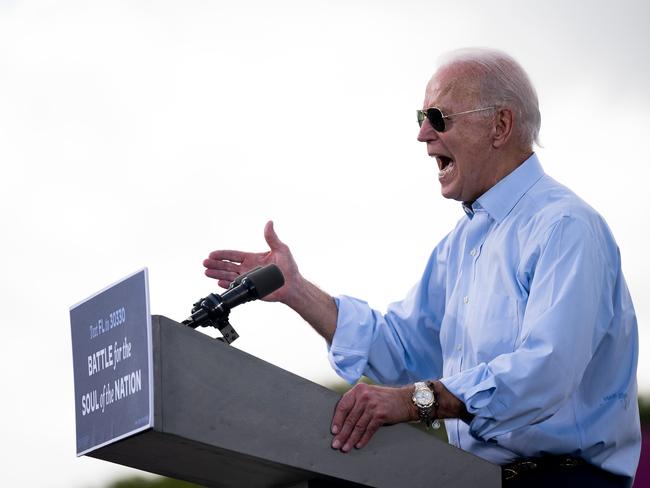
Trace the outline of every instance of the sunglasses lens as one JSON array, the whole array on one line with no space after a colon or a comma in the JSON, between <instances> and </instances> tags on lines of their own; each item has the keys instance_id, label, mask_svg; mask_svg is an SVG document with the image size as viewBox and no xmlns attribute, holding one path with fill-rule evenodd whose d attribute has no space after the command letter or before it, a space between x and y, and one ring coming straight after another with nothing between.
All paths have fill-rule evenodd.
<instances>
[{"instance_id":1,"label":"sunglasses lens","mask_svg":"<svg viewBox=\"0 0 650 488\"><path fill-rule=\"evenodd\" d=\"M418 125L421 127L426 117L426 113L425 112L421 110L417 110L417 115Z\"/></svg>"},{"instance_id":2,"label":"sunglasses lens","mask_svg":"<svg viewBox=\"0 0 650 488\"><path fill-rule=\"evenodd\" d=\"M445 132L445 123L442 112L437 108L430 108L426 110L426 115L432 126L437 132Z\"/></svg>"}]
</instances>

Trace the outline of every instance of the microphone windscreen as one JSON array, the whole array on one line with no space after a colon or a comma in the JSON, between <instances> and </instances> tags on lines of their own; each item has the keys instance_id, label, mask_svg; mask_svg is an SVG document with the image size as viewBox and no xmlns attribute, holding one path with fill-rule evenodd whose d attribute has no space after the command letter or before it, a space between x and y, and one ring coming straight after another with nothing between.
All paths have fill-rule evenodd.
<instances>
[{"instance_id":1,"label":"microphone windscreen","mask_svg":"<svg viewBox=\"0 0 650 488\"><path fill-rule=\"evenodd\" d=\"M278 289L284 285L284 277L280 269L275 264L271 264L259 269L255 270L247 274L247 277L254 286L257 294L257 298L262 298L267 295Z\"/></svg>"}]
</instances>

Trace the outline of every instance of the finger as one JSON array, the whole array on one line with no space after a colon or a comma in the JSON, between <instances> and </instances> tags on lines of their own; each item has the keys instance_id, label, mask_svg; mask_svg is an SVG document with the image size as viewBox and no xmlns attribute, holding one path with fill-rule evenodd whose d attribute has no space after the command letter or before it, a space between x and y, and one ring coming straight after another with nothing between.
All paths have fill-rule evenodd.
<instances>
[{"instance_id":1,"label":"finger","mask_svg":"<svg viewBox=\"0 0 650 488\"><path fill-rule=\"evenodd\" d=\"M354 405L354 397L351 390L341 397L336 406L331 426L331 431L333 434L337 434L340 432L343 422Z\"/></svg>"},{"instance_id":2,"label":"finger","mask_svg":"<svg viewBox=\"0 0 650 488\"><path fill-rule=\"evenodd\" d=\"M336 449L343 447L344 453L351 449L351 445L349 439L354 432L355 428L363 428L362 424L357 427L357 425L364 411L364 407L357 399L352 410L351 409L342 423L341 432L333 439L332 447Z\"/></svg>"},{"instance_id":3,"label":"finger","mask_svg":"<svg viewBox=\"0 0 650 488\"><path fill-rule=\"evenodd\" d=\"M237 263L241 263L244 259L247 253L239 251L231 250L217 250L209 253L209 258L215 260L225 260Z\"/></svg>"},{"instance_id":4,"label":"finger","mask_svg":"<svg viewBox=\"0 0 650 488\"><path fill-rule=\"evenodd\" d=\"M264 229L264 235L265 239L271 250L275 250L286 245L280 240L275 231L273 221L268 221Z\"/></svg>"},{"instance_id":5,"label":"finger","mask_svg":"<svg viewBox=\"0 0 650 488\"><path fill-rule=\"evenodd\" d=\"M238 273L234 272L220 270L206 269L204 273L208 277L213 279L222 280L230 282L234 281L239 275Z\"/></svg>"},{"instance_id":6,"label":"finger","mask_svg":"<svg viewBox=\"0 0 650 488\"><path fill-rule=\"evenodd\" d=\"M361 439L355 444L355 448L360 449L365 447L376 432L382 425L381 421L376 420L369 422Z\"/></svg>"},{"instance_id":7,"label":"finger","mask_svg":"<svg viewBox=\"0 0 650 488\"><path fill-rule=\"evenodd\" d=\"M356 447L360 440L365 435L368 426L371 422L372 418L372 413L370 410L366 409L354 425L347 441L343 444L342 451L347 452L351 450L354 445Z\"/></svg>"},{"instance_id":8,"label":"finger","mask_svg":"<svg viewBox=\"0 0 650 488\"><path fill-rule=\"evenodd\" d=\"M225 271L237 273L240 273L240 265L227 261L211 259L205 259L203 262L203 266L209 269Z\"/></svg>"}]
</instances>

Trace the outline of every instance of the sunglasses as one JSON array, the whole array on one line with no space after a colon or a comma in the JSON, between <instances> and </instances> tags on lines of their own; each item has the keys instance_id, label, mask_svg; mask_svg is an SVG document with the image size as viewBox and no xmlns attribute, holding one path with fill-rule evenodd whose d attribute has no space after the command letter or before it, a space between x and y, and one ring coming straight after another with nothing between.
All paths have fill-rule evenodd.
<instances>
[{"instance_id":1,"label":"sunglasses","mask_svg":"<svg viewBox=\"0 0 650 488\"><path fill-rule=\"evenodd\" d=\"M492 106L483 108L482 108L446 115L438 108L432 107L425 110L417 110L417 118L419 126L421 127L425 119L428 119L434 130L438 132L445 132L447 129L445 119L449 119L456 116L493 109L496 107Z\"/></svg>"}]
</instances>

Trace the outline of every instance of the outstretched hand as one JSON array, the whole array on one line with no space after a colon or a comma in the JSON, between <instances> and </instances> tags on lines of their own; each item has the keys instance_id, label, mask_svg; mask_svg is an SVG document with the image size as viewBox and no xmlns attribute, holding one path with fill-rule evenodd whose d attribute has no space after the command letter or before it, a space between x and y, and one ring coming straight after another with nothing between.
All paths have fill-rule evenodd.
<instances>
[{"instance_id":1,"label":"outstretched hand","mask_svg":"<svg viewBox=\"0 0 650 488\"><path fill-rule=\"evenodd\" d=\"M218 280L218 285L223 288L227 288L239 275L244 274L257 266L265 266L269 264L274 264L278 266L284 275L285 285L262 299L268 301L277 301L287 303L292 290L300 275L295 261L288 246L282 242L274 231L273 222L269 220L264 229L264 236L270 250L266 252L255 253L232 250L218 250L211 252L208 258L203 261L206 276Z\"/></svg>"}]
</instances>

